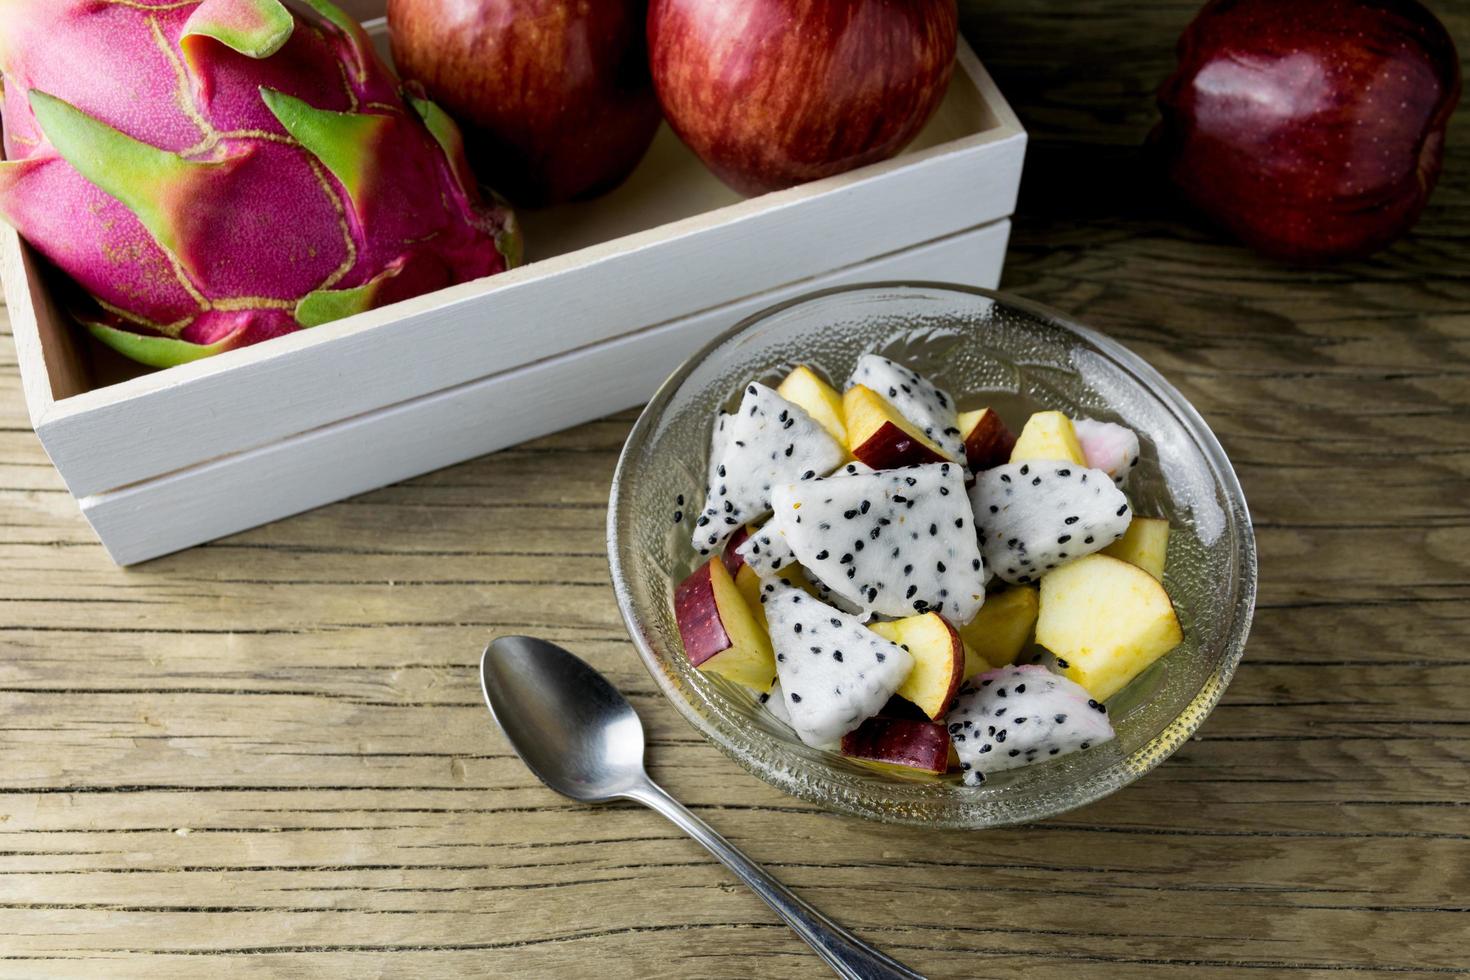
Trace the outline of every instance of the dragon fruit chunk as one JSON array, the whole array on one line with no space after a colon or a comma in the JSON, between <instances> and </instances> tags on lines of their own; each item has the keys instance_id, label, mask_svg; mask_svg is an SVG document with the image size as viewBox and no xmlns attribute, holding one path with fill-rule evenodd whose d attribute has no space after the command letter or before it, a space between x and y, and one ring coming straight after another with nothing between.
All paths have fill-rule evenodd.
<instances>
[{"instance_id":1,"label":"dragon fruit chunk","mask_svg":"<svg viewBox=\"0 0 1470 980\"><path fill-rule=\"evenodd\" d=\"M762 593L780 683L791 724L803 742L814 747L827 747L879 711L902 683L914 664L911 654L867 629L858 619L819 602L801 591L783 584Z\"/></svg>"},{"instance_id":2,"label":"dragon fruit chunk","mask_svg":"<svg viewBox=\"0 0 1470 980\"><path fill-rule=\"evenodd\" d=\"M1080 468L1067 462L1033 461L1009 464L982 472L970 492L986 565L999 577L1012 584L1027 584L1065 563L1100 550L1122 537L1132 519L1127 499L1102 470Z\"/></svg>"},{"instance_id":3,"label":"dragon fruit chunk","mask_svg":"<svg viewBox=\"0 0 1470 980\"><path fill-rule=\"evenodd\" d=\"M947 462L907 468L836 476L810 483L782 486L773 491L774 519L800 563L837 593L867 611L902 617L933 610L962 625L972 620L983 602L985 574L964 482L966 467Z\"/></svg>"},{"instance_id":4,"label":"dragon fruit chunk","mask_svg":"<svg viewBox=\"0 0 1470 980\"><path fill-rule=\"evenodd\" d=\"M944 719L964 771L966 785L979 785L988 773L1015 768L1088 749L1115 737L1105 708L1077 684L1034 664L990 670L970 680Z\"/></svg>"},{"instance_id":5,"label":"dragon fruit chunk","mask_svg":"<svg viewBox=\"0 0 1470 980\"><path fill-rule=\"evenodd\" d=\"M772 486L817 478L840 466L846 454L842 447L804 411L763 384L750 383L735 414L719 416L713 431L705 501L691 541L698 552L706 556L720 550L725 540L746 522L757 520L771 509Z\"/></svg>"},{"instance_id":6,"label":"dragon fruit chunk","mask_svg":"<svg viewBox=\"0 0 1470 980\"><path fill-rule=\"evenodd\" d=\"M737 544L733 537L730 543L735 544L734 551L762 578L770 577L782 568L796 563L796 558L784 536L774 521L769 521ZM830 588L819 580L813 580L812 584L822 601L837 605L848 612L858 612L858 607L844 608L845 600L834 603ZM836 474L853 475L876 472L862 462L851 462L840 468Z\"/></svg>"},{"instance_id":7,"label":"dragon fruit chunk","mask_svg":"<svg viewBox=\"0 0 1470 980\"><path fill-rule=\"evenodd\" d=\"M876 354L867 354L859 358L847 388L862 385L886 399L895 410L920 430L951 461L964 464L966 456L955 403L947 393L916 372Z\"/></svg>"},{"instance_id":8,"label":"dragon fruit chunk","mask_svg":"<svg viewBox=\"0 0 1470 980\"><path fill-rule=\"evenodd\" d=\"M777 721L789 728L792 727L790 713L786 705L786 700L779 680L777 680L768 692L759 694L757 700Z\"/></svg>"},{"instance_id":9,"label":"dragon fruit chunk","mask_svg":"<svg viewBox=\"0 0 1470 980\"><path fill-rule=\"evenodd\" d=\"M76 315L100 341L145 364L164 368L505 270L520 250L509 211L482 208L453 122L425 99L405 101L359 25L327 0L287 6L279 0L101 3L94 0L5 0L0 52L6 162L0 162L0 215L94 298L80 299Z\"/></svg>"},{"instance_id":10,"label":"dragon fruit chunk","mask_svg":"<svg viewBox=\"0 0 1470 980\"><path fill-rule=\"evenodd\" d=\"M1119 424L1088 419L1074 420L1074 429L1088 467L1102 470L1108 474L1119 487L1125 486L1132 469L1137 465L1140 454L1139 438L1134 431Z\"/></svg>"}]
</instances>

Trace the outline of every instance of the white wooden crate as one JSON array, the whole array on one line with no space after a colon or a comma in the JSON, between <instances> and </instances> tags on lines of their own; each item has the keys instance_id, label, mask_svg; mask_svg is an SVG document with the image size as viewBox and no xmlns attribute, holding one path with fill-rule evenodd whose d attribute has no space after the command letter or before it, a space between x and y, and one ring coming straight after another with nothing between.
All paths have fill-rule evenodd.
<instances>
[{"instance_id":1,"label":"white wooden crate","mask_svg":"<svg viewBox=\"0 0 1470 980\"><path fill-rule=\"evenodd\" d=\"M962 40L954 80L939 111L914 144L894 160L746 201L724 187L664 127L641 166L622 188L596 201L523 214L531 261L519 269L198 362L148 374L121 361L67 323L47 285L55 276L6 226L0 225L0 262L31 419L47 451L115 561L141 561L641 403L684 356L746 315L808 289L849 282L918 277L994 287L998 281L1024 154L1025 133L971 50ZM380 12L383 0L361 0L357 13Z\"/></svg>"}]
</instances>

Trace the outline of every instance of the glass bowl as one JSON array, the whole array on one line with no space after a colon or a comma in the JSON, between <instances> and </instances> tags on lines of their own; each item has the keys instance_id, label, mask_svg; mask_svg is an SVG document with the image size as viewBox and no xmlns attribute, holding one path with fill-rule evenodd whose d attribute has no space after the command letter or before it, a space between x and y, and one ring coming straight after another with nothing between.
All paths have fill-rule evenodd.
<instances>
[{"instance_id":1,"label":"glass bowl","mask_svg":"<svg viewBox=\"0 0 1470 980\"><path fill-rule=\"evenodd\" d=\"M1115 342L1044 307L999 293L938 283L885 283L815 292L763 311L741 323L690 358L658 391L629 435L613 480L609 511L609 560L618 604L637 649L660 689L695 728L753 774L789 793L832 810L888 822L936 827L977 828L1037 820L1086 804L1124 786L1164 760L1196 730L1221 696L1241 656L1253 611L1257 568L1253 533L1242 489L1217 439L1181 394L1142 360ZM963 787L957 777L892 775L802 744L742 687L692 668L683 653L672 602L674 586L699 563L690 543L691 517L675 523L676 499L682 494L684 514L697 514L702 499L712 422L718 410L733 408L751 379L775 386L796 363L811 364L840 385L865 352L878 352L928 375L959 400L961 409L991 405L1016 428L1031 411L1053 407L1070 415L1118 421L1139 432L1143 456L1130 479L1129 494L1137 514L1167 517L1172 525L1165 582L1179 613L1186 640L1108 702L1118 738L1091 750L991 776L981 787Z\"/></svg>"}]
</instances>

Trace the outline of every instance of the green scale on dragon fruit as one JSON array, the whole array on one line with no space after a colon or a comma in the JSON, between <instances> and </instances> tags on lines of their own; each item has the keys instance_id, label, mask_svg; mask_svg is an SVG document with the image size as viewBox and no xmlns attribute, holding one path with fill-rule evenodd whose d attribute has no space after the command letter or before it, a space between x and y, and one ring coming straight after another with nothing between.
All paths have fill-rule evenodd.
<instances>
[{"instance_id":1,"label":"green scale on dragon fruit","mask_svg":"<svg viewBox=\"0 0 1470 980\"><path fill-rule=\"evenodd\" d=\"M693 547L702 555L715 554L738 528L770 512L772 486L794 481L809 480L825 475L843 463L844 449L801 408L761 383L748 384L736 413L718 416L712 438L705 500L692 537Z\"/></svg>"},{"instance_id":2,"label":"green scale on dragon fruit","mask_svg":"<svg viewBox=\"0 0 1470 980\"><path fill-rule=\"evenodd\" d=\"M848 383L849 388L860 385L868 388L887 400L893 409L918 428L951 461L964 464L966 456L955 403L949 395L916 372L876 354L867 354L860 358Z\"/></svg>"},{"instance_id":3,"label":"green scale on dragon fruit","mask_svg":"<svg viewBox=\"0 0 1470 980\"><path fill-rule=\"evenodd\" d=\"M1012 769L1091 748L1115 737L1104 706L1091 698L1084 688L1037 665L1024 665L997 669L978 675L961 691L945 720L968 785L979 785L988 773Z\"/></svg>"},{"instance_id":4,"label":"green scale on dragon fruit","mask_svg":"<svg viewBox=\"0 0 1470 980\"><path fill-rule=\"evenodd\" d=\"M913 665L911 654L867 629L859 619L819 602L803 592L783 584L768 583L763 587L761 600L764 605L788 722L805 744L826 748L879 712L903 682Z\"/></svg>"},{"instance_id":5,"label":"green scale on dragon fruit","mask_svg":"<svg viewBox=\"0 0 1470 980\"><path fill-rule=\"evenodd\" d=\"M970 493L987 567L1000 578L1015 585L1035 582L1048 572L1068 562L1103 549L1122 536L1132 519L1127 499L1104 471L1084 468L1066 462L1032 461L1004 465L980 473Z\"/></svg>"},{"instance_id":6,"label":"green scale on dragon fruit","mask_svg":"<svg viewBox=\"0 0 1470 980\"><path fill-rule=\"evenodd\" d=\"M327 0L304 0L290 9L277 0L101 3L94 0L1 0L0 69L6 162L0 163L0 215L92 296L74 312L98 339L136 361L159 367L190 361L504 270L518 260L520 245L509 211L482 205L455 123L434 104L409 92L406 101L360 26Z\"/></svg>"},{"instance_id":7,"label":"green scale on dragon fruit","mask_svg":"<svg viewBox=\"0 0 1470 980\"><path fill-rule=\"evenodd\" d=\"M1129 475L1136 466L1140 455L1140 445L1137 433L1119 424L1088 419L1081 419L1074 422L1074 430L1089 468L1099 469L1107 473L1119 487L1126 486Z\"/></svg>"},{"instance_id":8,"label":"green scale on dragon fruit","mask_svg":"<svg viewBox=\"0 0 1470 980\"><path fill-rule=\"evenodd\" d=\"M933 610L962 625L974 618L984 599L985 572L964 483L966 468L955 464L937 463L899 469L835 475L826 479L778 487L773 494L774 519L800 564L815 574L836 593L869 613L903 617Z\"/></svg>"}]
</instances>

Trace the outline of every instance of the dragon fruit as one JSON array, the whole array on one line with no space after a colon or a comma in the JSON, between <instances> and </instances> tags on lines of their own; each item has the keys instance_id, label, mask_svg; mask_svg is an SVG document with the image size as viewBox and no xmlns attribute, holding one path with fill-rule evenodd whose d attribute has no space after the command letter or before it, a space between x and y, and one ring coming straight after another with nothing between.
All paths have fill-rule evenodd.
<instances>
[{"instance_id":1,"label":"dragon fruit","mask_svg":"<svg viewBox=\"0 0 1470 980\"><path fill-rule=\"evenodd\" d=\"M761 693L758 697L758 702L765 707L772 717L788 728L792 727L790 715L779 680L777 680L768 692Z\"/></svg>"},{"instance_id":2,"label":"dragon fruit","mask_svg":"<svg viewBox=\"0 0 1470 980\"><path fill-rule=\"evenodd\" d=\"M960 464L967 460L956 408L952 398L918 373L876 354L866 354L859 359L848 384L849 388L859 385L868 388L887 400L896 411L920 430L949 459Z\"/></svg>"},{"instance_id":3,"label":"dragon fruit","mask_svg":"<svg viewBox=\"0 0 1470 980\"><path fill-rule=\"evenodd\" d=\"M1122 537L1132 519L1127 499L1102 470L1080 468L1067 462L1033 461L1009 464L980 473L970 493L986 565L999 577L1013 584L1030 583L1062 564L1100 550Z\"/></svg>"},{"instance_id":4,"label":"dragon fruit","mask_svg":"<svg viewBox=\"0 0 1470 980\"><path fill-rule=\"evenodd\" d=\"M1140 445L1137 433L1119 424L1088 419L1074 420L1074 429L1088 467L1102 470L1108 474L1119 487L1125 486L1132 469L1137 465L1140 453Z\"/></svg>"},{"instance_id":5,"label":"dragon fruit","mask_svg":"<svg viewBox=\"0 0 1470 980\"><path fill-rule=\"evenodd\" d=\"M912 655L863 626L860 620L817 601L801 591L784 584L773 584L762 596L789 723L805 744L826 748L879 711L903 682L913 665Z\"/></svg>"},{"instance_id":6,"label":"dragon fruit","mask_svg":"<svg viewBox=\"0 0 1470 980\"><path fill-rule=\"evenodd\" d=\"M985 774L1010 769L1083 750L1112 739L1115 735L1104 706L1092 699L1082 687L1039 666L1024 664L990 671L973 678L961 692L945 719L968 786L984 782Z\"/></svg>"},{"instance_id":7,"label":"dragon fruit","mask_svg":"<svg viewBox=\"0 0 1470 980\"><path fill-rule=\"evenodd\" d=\"M289 8L278 0L128 0L1 0L0 71L4 84L3 119L7 162L0 163L0 214L95 299L75 312L98 339L135 360L154 366L176 365L506 269L519 255L512 216L502 209L482 208L454 123L432 103L409 92L406 102L360 26L327 0L298 0Z\"/></svg>"},{"instance_id":8,"label":"dragon fruit","mask_svg":"<svg viewBox=\"0 0 1470 980\"><path fill-rule=\"evenodd\" d=\"M748 385L737 412L719 417L712 436L706 498L693 535L693 544L702 556L715 553L736 529L770 511L772 486L819 477L839 467L846 455L842 447L802 409L763 384L754 383Z\"/></svg>"},{"instance_id":9,"label":"dragon fruit","mask_svg":"<svg viewBox=\"0 0 1470 980\"><path fill-rule=\"evenodd\" d=\"M956 464L938 463L900 469L837 475L821 480L776 487L772 495L776 523L800 563L842 596L868 612L896 616L933 611L963 625L973 618L983 602L985 573L964 483L966 468Z\"/></svg>"},{"instance_id":10,"label":"dragon fruit","mask_svg":"<svg viewBox=\"0 0 1470 980\"><path fill-rule=\"evenodd\" d=\"M769 577L784 567L796 563L796 558L775 521L769 521L736 546L735 550L761 578ZM845 465L837 472L849 475L874 472L872 468L860 462L853 462ZM822 601L832 604L830 589L818 580L812 583ZM844 611L855 612L856 607Z\"/></svg>"}]
</instances>

